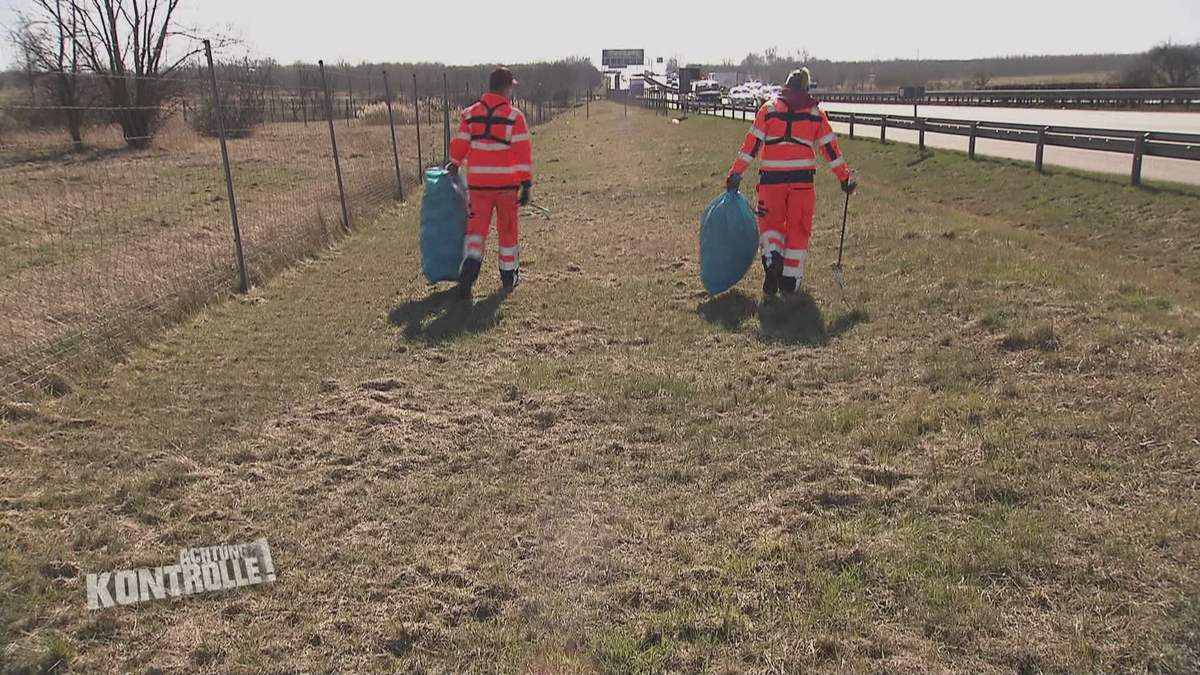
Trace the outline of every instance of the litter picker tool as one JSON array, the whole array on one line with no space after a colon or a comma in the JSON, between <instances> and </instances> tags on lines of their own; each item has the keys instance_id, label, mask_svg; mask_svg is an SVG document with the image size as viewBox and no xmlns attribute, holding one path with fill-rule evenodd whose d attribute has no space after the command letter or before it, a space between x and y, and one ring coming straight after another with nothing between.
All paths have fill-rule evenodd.
<instances>
[{"instance_id":1,"label":"litter picker tool","mask_svg":"<svg viewBox=\"0 0 1200 675\"><path fill-rule=\"evenodd\" d=\"M846 197L843 221L839 246L839 251L838 260L835 267L835 282L841 289L845 288L843 272L843 259L844 243L847 224L850 195L848 193Z\"/></svg>"},{"instance_id":2,"label":"litter picker tool","mask_svg":"<svg viewBox=\"0 0 1200 675\"><path fill-rule=\"evenodd\" d=\"M846 197L843 217L843 221L840 238L838 259L835 268L835 283L844 291L845 287L843 271L843 258L844 246L848 217L848 211L851 194L847 192Z\"/></svg>"}]
</instances>

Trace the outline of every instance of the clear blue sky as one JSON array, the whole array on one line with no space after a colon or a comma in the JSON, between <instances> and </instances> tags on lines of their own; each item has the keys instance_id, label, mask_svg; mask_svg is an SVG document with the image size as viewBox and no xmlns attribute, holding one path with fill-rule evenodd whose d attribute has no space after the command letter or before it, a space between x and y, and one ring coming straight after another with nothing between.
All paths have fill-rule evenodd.
<instances>
[{"instance_id":1,"label":"clear blue sky","mask_svg":"<svg viewBox=\"0 0 1200 675\"><path fill-rule=\"evenodd\" d=\"M579 55L597 60L603 48L645 48L648 56L679 56L683 61L718 62L726 58L739 62L746 53L774 46L787 53L806 48L815 56L840 60L914 58L961 58L1022 54L1053 54L1144 51L1160 41L1200 42L1200 0L1142 0L1134 4L1112 0L1011 0L983 5L961 0L862 0L852 3L757 0L753 3L679 2L675 0L607 0L593 4L564 0L456 0L452 3L433 0L182 0L181 18L189 25L217 29L230 28L256 56L271 56L284 63L296 60L400 61L423 60L451 63L516 62ZM0 23L11 27L16 11L29 6L29 0L0 0ZM0 47L0 61L5 67L14 63L14 50L6 43ZM854 6L853 15L842 15L841 8Z\"/></svg>"}]
</instances>

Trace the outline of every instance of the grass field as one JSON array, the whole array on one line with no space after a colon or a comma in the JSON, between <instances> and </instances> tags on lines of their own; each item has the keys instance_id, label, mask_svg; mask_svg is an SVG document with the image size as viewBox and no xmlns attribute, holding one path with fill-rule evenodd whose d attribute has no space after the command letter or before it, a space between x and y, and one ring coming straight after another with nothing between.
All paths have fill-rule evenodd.
<instances>
[{"instance_id":1,"label":"grass field","mask_svg":"<svg viewBox=\"0 0 1200 675\"><path fill-rule=\"evenodd\" d=\"M145 325L234 286L237 275L229 207L218 140L198 136L178 115L168 119L149 150L125 150L117 127L86 129L87 151L75 154L62 141L62 130L10 134L0 146L0 360L6 368L20 368L26 359L33 359L27 378L36 378L42 366L68 378L77 365L70 357L94 348L105 354L115 345L103 345L113 331L136 335ZM338 236L342 218L327 122L264 124L251 137L230 141L229 148L239 210L243 246L250 277L258 280ZM341 163L352 223L371 218L394 199L396 177L389 127L337 121ZM416 184L416 141L413 127L397 129L405 180L410 189ZM62 365L38 359L77 342ZM425 138L427 157L434 145ZM440 154L441 125L436 142Z\"/></svg>"},{"instance_id":2,"label":"grass field","mask_svg":"<svg viewBox=\"0 0 1200 675\"><path fill-rule=\"evenodd\" d=\"M743 123L697 117L676 125L639 110L600 104L590 118L563 119L535 130L536 199L555 215L522 220L523 287L503 297L491 258L472 305L418 279L417 200L396 207L318 260L304 262L244 299L212 307L63 397L5 411L0 431L0 657L6 672L506 671L603 673L708 672L1187 673L1200 668L1200 428L1200 270L1195 266L1200 193L1173 187L1139 192L1116 178L1060 172L1041 177L1026 166L860 141L842 144L864 185L852 207L844 298L832 283L842 193L824 172L806 294L773 305L759 303L760 271L715 300L700 291L696 248L699 211L717 194L745 130ZM251 541L269 538L280 579L274 585L96 612L85 610L85 574L170 562L179 548Z\"/></svg>"}]
</instances>

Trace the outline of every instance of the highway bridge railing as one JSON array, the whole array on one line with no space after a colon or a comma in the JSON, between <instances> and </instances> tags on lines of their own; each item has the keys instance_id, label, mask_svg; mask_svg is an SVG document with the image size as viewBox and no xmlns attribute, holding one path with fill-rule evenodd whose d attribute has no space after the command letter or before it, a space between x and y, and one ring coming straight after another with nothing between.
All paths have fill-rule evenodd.
<instances>
[{"instance_id":1,"label":"highway bridge railing","mask_svg":"<svg viewBox=\"0 0 1200 675\"><path fill-rule=\"evenodd\" d=\"M980 121L911 116L856 113L828 112L829 120L849 125L849 138L856 138L861 127L878 127L880 141L886 144L888 131L896 129L914 131L918 134L918 145L924 151L926 134L941 134L968 138L968 154L972 160L976 158L976 140L987 139L1035 145L1035 167L1040 173L1044 166L1045 147L1058 147L1126 154L1132 157L1131 180L1134 185L1140 185L1143 161L1148 156L1200 162L1200 134L1109 129ZM757 106L700 101L686 101L686 112L712 115L747 121L752 120ZM675 96L653 93L629 99L633 103L664 114L680 109L680 103Z\"/></svg>"}]
</instances>

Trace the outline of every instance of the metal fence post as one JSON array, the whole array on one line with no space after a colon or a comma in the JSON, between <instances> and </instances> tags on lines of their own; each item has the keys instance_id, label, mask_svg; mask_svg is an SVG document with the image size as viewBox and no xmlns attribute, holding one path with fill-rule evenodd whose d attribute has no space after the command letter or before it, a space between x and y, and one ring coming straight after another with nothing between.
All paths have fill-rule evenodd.
<instances>
[{"instance_id":1,"label":"metal fence post","mask_svg":"<svg viewBox=\"0 0 1200 675\"><path fill-rule=\"evenodd\" d=\"M416 134L418 154L418 180L422 185L424 181L424 170L422 149L418 85L417 76L415 72L412 77L413 81L414 95L414 106L416 126Z\"/></svg>"},{"instance_id":2,"label":"metal fence post","mask_svg":"<svg viewBox=\"0 0 1200 675\"><path fill-rule=\"evenodd\" d=\"M236 259L239 271L240 285L240 292L245 293L249 291L249 281L244 256L232 176L228 152L218 85L214 66L210 40L203 40L212 87L213 105L217 122L228 197L233 229Z\"/></svg>"},{"instance_id":3,"label":"metal fence post","mask_svg":"<svg viewBox=\"0 0 1200 675\"><path fill-rule=\"evenodd\" d=\"M849 138L853 140L855 137L855 129L856 113L850 113L849 130Z\"/></svg>"},{"instance_id":4,"label":"metal fence post","mask_svg":"<svg viewBox=\"0 0 1200 675\"><path fill-rule=\"evenodd\" d=\"M592 91L588 90L585 106L585 119L590 120L590 103L592 95Z\"/></svg>"},{"instance_id":5,"label":"metal fence post","mask_svg":"<svg viewBox=\"0 0 1200 675\"><path fill-rule=\"evenodd\" d=\"M887 115L881 116L880 135L880 140L881 144L886 144L886 135L888 119Z\"/></svg>"},{"instance_id":6,"label":"metal fence post","mask_svg":"<svg viewBox=\"0 0 1200 675\"><path fill-rule=\"evenodd\" d=\"M1137 186L1141 185L1141 176L1146 142L1150 140L1150 133L1144 133L1135 138L1133 159L1131 179L1132 185Z\"/></svg>"},{"instance_id":7,"label":"metal fence post","mask_svg":"<svg viewBox=\"0 0 1200 675\"><path fill-rule=\"evenodd\" d=\"M1050 127L1043 127L1038 130L1037 137L1037 142L1035 156L1035 170L1040 173L1043 171L1044 163L1044 153L1046 137Z\"/></svg>"},{"instance_id":8,"label":"metal fence post","mask_svg":"<svg viewBox=\"0 0 1200 675\"><path fill-rule=\"evenodd\" d=\"M972 160L976 159L976 144L978 128L978 122L973 121L970 125L969 148L968 156Z\"/></svg>"},{"instance_id":9,"label":"metal fence post","mask_svg":"<svg viewBox=\"0 0 1200 675\"><path fill-rule=\"evenodd\" d=\"M443 111L444 133L444 148L443 165L448 164L449 160L450 130L449 96L447 72L443 71Z\"/></svg>"},{"instance_id":10,"label":"metal fence post","mask_svg":"<svg viewBox=\"0 0 1200 675\"><path fill-rule=\"evenodd\" d=\"M394 158L397 184L397 200L402 201L404 198L400 164L398 154L398 150L393 111L393 102L388 77L386 69L382 75L385 92Z\"/></svg>"},{"instance_id":11,"label":"metal fence post","mask_svg":"<svg viewBox=\"0 0 1200 675\"><path fill-rule=\"evenodd\" d=\"M919 134L919 152L924 153L926 149L926 145L925 141L926 137L926 124L924 119L917 119L917 122Z\"/></svg>"},{"instance_id":12,"label":"metal fence post","mask_svg":"<svg viewBox=\"0 0 1200 675\"><path fill-rule=\"evenodd\" d=\"M330 131L332 152L334 160L343 217L343 228L348 232L350 228L348 211L336 139L335 127L333 118L332 101L327 82L325 65L322 59L319 63Z\"/></svg>"}]
</instances>

